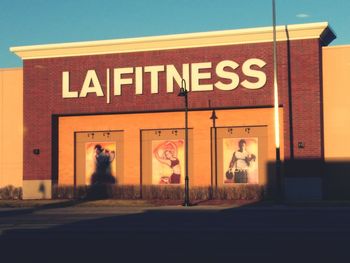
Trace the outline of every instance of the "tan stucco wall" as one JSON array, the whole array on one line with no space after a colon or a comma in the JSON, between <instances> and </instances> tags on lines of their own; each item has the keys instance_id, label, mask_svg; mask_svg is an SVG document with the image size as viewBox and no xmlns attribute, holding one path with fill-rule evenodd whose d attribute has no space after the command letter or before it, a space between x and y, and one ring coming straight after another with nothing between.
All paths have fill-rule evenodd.
<instances>
[{"instance_id":1,"label":"tan stucco wall","mask_svg":"<svg viewBox=\"0 0 350 263\"><path fill-rule=\"evenodd\" d=\"M50 180L24 180L23 183L23 199L51 199L52 197L52 181Z\"/></svg>"},{"instance_id":2,"label":"tan stucco wall","mask_svg":"<svg viewBox=\"0 0 350 263\"><path fill-rule=\"evenodd\" d=\"M324 120L325 156L326 160L350 161L350 141L349 137L350 133L350 45L346 46L324 47L323 50L323 84L324 116Z\"/></svg>"},{"instance_id":3,"label":"tan stucco wall","mask_svg":"<svg viewBox=\"0 0 350 263\"><path fill-rule=\"evenodd\" d=\"M327 47L323 48L323 86L324 94L324 140L326 165L325 174L325 195L327 199L341 200L346 199L350 199L350 139L349 141L350 130L350 45L346 46Z\"/></svg>"},{"instance_id":4,"label":"tan stucco wall","mask_svg":"<svg viewBox=\"0 0 350 263\"><path fill-rule=\"evenodd\" d=\"M184 127L184 112L167 113L133 114L107 115L68 117L61 117L59 120L59 173L58 178L60 185L72 185L74 178L74 132L80 131L115 130L121 130L124 134L124 174L121 182L124 184L140 184L140 129L158 129L179 128ZM192 130L193 141L192 143L193 155L193 166L191 184L198 186L210 185L210 127L212 126L211 111L197 111L195 112L189 112L189 126ZM273 161L275 157L274 138L274 119L273 108L267 109L222 110L216 112L218 117L217 122L217 127L230 126L251 126L266 125L268 145L266 161ZM283 134L283 118L280 118L280 133ZM261 185L266 183L266 177L260 181ZM283 139L282 137L281 148L283 154ZM280 108L280 116L283 116L283 110Z\"/></svg>"},{"instance_id":5,"label":"tan stucco wall","mask_svg":"<svg viewBox=\"0 0 350 263\"><path fill-rule=\"evenodd\" d=\"M23 160L23 71L20 67L19 69L0 69L0 188L7 185L22 186Z\"/></svg>"}]
</instances>

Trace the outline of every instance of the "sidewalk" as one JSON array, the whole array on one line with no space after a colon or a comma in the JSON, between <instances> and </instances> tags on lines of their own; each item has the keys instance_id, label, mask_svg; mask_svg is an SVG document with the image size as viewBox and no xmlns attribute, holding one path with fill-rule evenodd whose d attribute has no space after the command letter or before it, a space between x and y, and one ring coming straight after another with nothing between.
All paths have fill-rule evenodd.
<instances>
[{"instance_id":1,"label":"sidewalk","mask_svg":"<svg viewBox=\"0 0 350 263\"><path fill-rule=\"evenodd\" d=\"M198 209L209 208L214 209L246 207L247 208L293 208L330 207L350 207L350 201L330 201L308 202L289 202L277 203L273 201L236 200L214 200L194 201L192 202L193 206L189 207L182 207L182 200L116 200L112 199L91 201L83 200L70 200L0 200L0 209L9 208L7 209L18 208L30 208L39 209L73 207L111 207L122 207L165 208L185 208Z\"/></svg>"}]
</instances>

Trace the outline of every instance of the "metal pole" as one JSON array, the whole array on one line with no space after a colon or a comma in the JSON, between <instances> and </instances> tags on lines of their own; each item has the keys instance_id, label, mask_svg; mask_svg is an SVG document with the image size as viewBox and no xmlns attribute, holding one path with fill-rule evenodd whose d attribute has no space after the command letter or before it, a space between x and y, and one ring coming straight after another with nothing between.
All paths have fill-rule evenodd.
<instances>
[{"instance_id":1,"label":"metal pole","mask_svg":"<svg viewBox=\"0 0 350 263\"><path fill-rule=\"evenodd\" d=\"M217 189L217 167L218 169L217 160L217 135L216 120L217 118L216 113L214 108L212 111L212 116L209 118L212 119L213 124L214 138L214 165L215 183L215 189Z\"/></svg>"},{"instance_id":2,"label":"metal pole","mask_svg":"<svg viewBox=\"0 0 350 263\"><path fill-rule=\"evenodd\" d=\"M184 206L190 206L189 197L189 186L188 167L188 97L187 95L188 93L186 89L185 100L185 195Z\"/></svg>"},{"instance_id":3,"label":"metal pole","mask_svg":"<svg viewBox=\"0 0 350 263\"><path fill-rule=\"evenodd\" d=\"M183 97L185 97L185 194L183 206L189 206L191 205L189 199L189 183L188 168L189 164L188 157L188 143L188 96L188 92L186 88L186 82L183 78L182 80L181 87L178 96Z\"/></svg>"},{"instance_id":4,"label":"metal pole","mask_svg":"<svg viewBox=\"0 0 350 263\"><path fill-rule=\"evenodd\" d=\"M274 76L274 102L275 136L276 158L276 177L277 191L278 191L277 195L278 201L282 201L283 194L282 193L282 186L281 173L280 169L281 169L280 151L280 147L279 120L279 101L278 94L277 71L277 51L276 28L276 15L275 0L272 0L272 8L273 18L272 16L273 24L273 54Z\"/></svg>"},{"instance_id":5,"label":"metal pole","mask_svg":"<svg viewBox=\"0 0 350 263\"><path fill-rule=\"evenodd\" d=\"M215 141L214 148L215 168L215 187L217 190L218 180L218 176L217 172L218 168L217 161L218 157L217 159L217 132L216 123L216 119L215 117L213 121L214 131L214 139ZM216 116L215 113L215 109L214 112L214 116Z\"/></svg>"}]
</instances>

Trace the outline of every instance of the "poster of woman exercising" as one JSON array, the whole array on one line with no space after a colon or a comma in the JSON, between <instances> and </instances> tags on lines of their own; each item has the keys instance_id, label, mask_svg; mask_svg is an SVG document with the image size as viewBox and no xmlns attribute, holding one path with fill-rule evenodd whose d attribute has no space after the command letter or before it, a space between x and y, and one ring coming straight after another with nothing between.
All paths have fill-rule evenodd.
<instances>
[{"instance_id":1,"label":"poster of woman exercising","mask_svg":"<svg viewBox=\"0 0 350 263\"><path fill-rule=\"evenodd\" d=\"M184 176L183 172L184 162L184 140L153 140L152 143L152 184L160 185L164 185L168 184L175 185L184 184Z\"/></svg>"}]
</instances>

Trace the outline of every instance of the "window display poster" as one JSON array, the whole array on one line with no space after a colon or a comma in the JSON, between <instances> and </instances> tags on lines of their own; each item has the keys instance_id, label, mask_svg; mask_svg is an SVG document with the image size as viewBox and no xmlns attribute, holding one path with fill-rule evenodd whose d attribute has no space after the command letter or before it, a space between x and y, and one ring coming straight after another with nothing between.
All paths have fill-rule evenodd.
<instances>
[{"instance_id":1,"label":"window display poster","mask_svg":"<svg viewBox=\"0 0 350 263\"><path fill-rule=\"evenodd\" d=\"M224 174L223 178L224 184L237 183L251 183L258 184L258 138L254 137L255 138L223 138L223 158Z\"/></svg>"},{"instance_id":2,"label":"window display poster","mask_svg":"<svg viewBox=\"0 0 350 263\"><path fill-rule=\"evenodd\" d=\"M116 169L116 158L118 158L116 155L116 142L86 142L85 145L85 181L87 185L94 183L115 183Z\"/></svg>"},{"instance_id":3,"label":"window display poster","mask_svg":"<svg viewBox=\"0 0 350 263\"><path fill-rule=\"evenodd\" d=\"M184 157L184 140L152 140L152 184L157 185L179 185L184 183L184 170L185 166Z\"/></svg>"}]
</instances>

